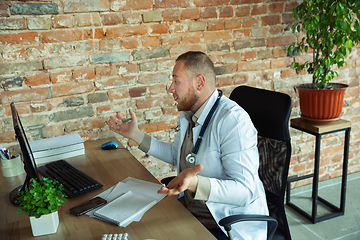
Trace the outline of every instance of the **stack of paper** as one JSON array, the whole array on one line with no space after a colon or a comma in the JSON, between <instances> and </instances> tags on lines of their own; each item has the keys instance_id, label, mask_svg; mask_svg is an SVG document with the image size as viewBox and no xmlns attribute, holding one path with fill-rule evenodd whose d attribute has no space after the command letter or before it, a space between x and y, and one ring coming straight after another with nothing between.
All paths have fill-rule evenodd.
<instances>
[{"instance_id":1,"label":"stack of paper","mask_svg":"<svg viewBox=\"0 0 360 240\"><path fill-rule=\"evenodd\" d=\"M29 142L33 155L37 164L41 164L58 160L72 157L85 154L84 144L82 139L78 133L73 133L75 134L64 135L56 137L50 138Z\"/></svg>"},{"instance_id":2,"label":"stack of paper","mask_svg":"<svg viewBox=\"0 0 360 240\"><path fill-rule=\"evenodd\" d=\"M129 177L116 185L108 189L97 196L107 200L108 203L104 206L93 210L87 213L90 217L100 218L99 219L110 222L122 227L128 226L131 222L140 220L147 210L148 210L164 198L165 195L156 193L162 186L162 185Z\"/></svg>"}]
</instances>

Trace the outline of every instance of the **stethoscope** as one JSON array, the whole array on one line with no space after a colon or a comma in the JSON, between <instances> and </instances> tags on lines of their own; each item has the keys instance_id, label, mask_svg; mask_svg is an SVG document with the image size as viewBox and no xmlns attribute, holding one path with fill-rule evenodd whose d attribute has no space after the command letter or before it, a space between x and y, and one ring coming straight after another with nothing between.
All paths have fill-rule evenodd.
<instances>
[{"instance_id":1,"label":"stethoscope","mask_svg":"<svg viewBox=\"0 0 360 240\"><path fill-rule=\"evenodd\" d=\"M195 163L196 159L196 156L200 146L204 133L213 115L219 104L220 98L221 98L223 94L221 90L218 90L219 94L216 101L208 114L200 131L200 133L197 140L194 148L192 152L186 156L186 161L191 164Z\"/></svg>"}]
</instances>

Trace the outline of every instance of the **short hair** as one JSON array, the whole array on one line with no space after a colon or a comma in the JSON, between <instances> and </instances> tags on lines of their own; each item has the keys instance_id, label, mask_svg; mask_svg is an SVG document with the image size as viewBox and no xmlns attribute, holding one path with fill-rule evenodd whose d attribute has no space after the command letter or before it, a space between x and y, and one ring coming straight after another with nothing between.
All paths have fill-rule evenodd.
<instances>
[{"instance_id":1,"label":"short hair","mask_svg":"<svg viewBox=\"0 0 360 240\"><path fill-rule=\"evenodd\" d=\"M190 80L200 74L203 74L207 80L210 87L214 87L215 89L216 83L215 85L216 79L215 68L213 63L209 57L209 56L202 52L198 51L190 51L180 55L176 60L176 62L184 62L184 68L187 72L187 76Z\"/></svg>"}]
</instances>

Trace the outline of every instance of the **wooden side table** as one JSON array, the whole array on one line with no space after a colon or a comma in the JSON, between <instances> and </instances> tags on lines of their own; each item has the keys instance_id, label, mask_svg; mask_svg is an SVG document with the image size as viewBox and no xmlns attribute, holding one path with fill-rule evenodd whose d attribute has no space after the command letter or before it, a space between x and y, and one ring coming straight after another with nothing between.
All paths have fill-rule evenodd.
<instances>
[{"instance_id":1,"label":"wooden side table","mask_svg":"<svg viewBox=\"0 0 360 240\"><path fill-rule=\"evenodd\" d=\"M287 191L286 204L310 220L314 224L325 220L339 216L344 215L345 209L346 184L347 180L347 173L349 149L351 122L346 120L339 119L329 124L315 124L301 118L294 119L291 119L291 127L313 135L316 137L315 154L314 173L303 176L291 178L288 179ZM320 150L321 136L328 134L333 133L345 130L345 136L343 160L342 181L341 187L340 208L334 205L318 195L319 170L320 156ZM290 201L290 183L301 180L312 177L313 177L312 200L312 215L309 214ZM317 216L317 208L318 200L333 211L321 216Z\"/></svg>"}]
</instances>

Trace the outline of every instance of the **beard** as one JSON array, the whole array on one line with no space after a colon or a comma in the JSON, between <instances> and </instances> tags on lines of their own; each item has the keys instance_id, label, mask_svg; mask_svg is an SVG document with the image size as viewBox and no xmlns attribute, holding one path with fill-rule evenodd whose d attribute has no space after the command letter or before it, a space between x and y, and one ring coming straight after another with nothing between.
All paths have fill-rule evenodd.
<instances>
[{"instance_id":1,"label":"beard","mask_svg":"<svg viewBox=\"0 0 360 240\"><path fill-rule=\"evenodd\" d=\"M190 86L189 87L187 93L184 97L180 98L178 95L174 95L179 99L177 106L178 111L190 111L192 107L192 105L193 107L198 100L199 98L200 97L195 94L195 90Z\"/></svg>"}]
</instances>

